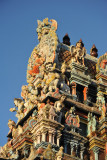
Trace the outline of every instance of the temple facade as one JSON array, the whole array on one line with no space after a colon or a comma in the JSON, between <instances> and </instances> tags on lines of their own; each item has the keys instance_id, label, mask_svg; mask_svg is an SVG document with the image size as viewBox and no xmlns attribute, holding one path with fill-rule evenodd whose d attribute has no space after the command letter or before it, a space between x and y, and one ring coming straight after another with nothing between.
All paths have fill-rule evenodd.
<instances>
[{"instance_id":1,"label":"temple facade","mask_svg":"<svg viewBox=\"0 0 107 160\"><path fill-rule=\"evenodd\" d=\"M17 124L12 120L8 121L9 132L7 136L9 141L0 149L0 159L17 160L107 160L107 52L98 58L98 51L95 45L93 45L88 55L81 38L75 45L70 45L70 39L67 33L63 38L63 42L60 42L56 33L57 27L57 22L53 19L49 21L47 17L42 21L37 21L38 25L37 30L39 44L34 48L28 61L27 72L27 81L28 85L22 85L21 95L22 99L18 98L14 98L14 107L9 109L11 112L15 112L17 119Z\"/></svg>"}]
</instances>

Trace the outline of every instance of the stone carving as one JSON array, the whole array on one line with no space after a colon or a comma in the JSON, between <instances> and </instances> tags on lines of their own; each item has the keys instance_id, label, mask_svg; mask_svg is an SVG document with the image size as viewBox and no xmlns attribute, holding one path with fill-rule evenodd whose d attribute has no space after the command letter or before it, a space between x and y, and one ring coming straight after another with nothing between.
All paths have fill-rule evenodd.
<instances>
[{"instance_id":1,"label":"stone carving","mask_svg":"<svg viewBox=\"0 0 107 160\"><path fill-rule=\"evenodd\" d=\"M61 110L64 106L64 104L63 103L66 97L64 96L65 95L61 96L60 100L59 100L55 102L54 107L56 111L56 112L60 112Z\"/></svg>"},{"instance_id":2,"label":"stone carving","mask_svg":"<svg viewBox=\"0 0 107 160\"><path fill-rule=\"evenodd\" d=\"M86 50L83 43L81 39L76 43L76 47L74 46L71 47L72 59L72 61L76 62L80 64L83 64L84 66L84 58L86 54Z\"/></svg>"},{"instance_id":3,"label":"stone carving","mask_svg":"<svg viewBox=\"0 0 107 160\"><path fill-rule=\"evenodd\" d=\"M89 137L91 133L94 132L95 132L96 128L96 125L97 123L95 115L93 116L91 115L93 114L89 112L88 115L88 135Z\"/></svg>"},{"instance_id":4,"label":"stone carving","mask_svg":"<svg viewBox=\"0 0 107 160\"><path fill-rule=\"evenodd\" d=\"M104 74L107 74L107 51L104 55L100 56L100 58L98 60L96 67L97 73L100 72Z\"/></svg>"},{"instance_id":5,"label":"stone carving","mask_svg":"<svg viewBox=\"0 0 107 160\"><path fill-rule=\"evenodd\" d=\"M35 47L33 51L29 60L28 68L27 73L27 79L28 83L31 83L34 79L40 72L40 71L43 66L44 65L49 63L53 63L55 59L56 55L55 50L57 46L58 40L57 36L55 32L57 28L57 22L55 20L51 20L51 22L48 21L48 18L44 19L43 22L39 21L38 22L38 26L37 31L38 35L38 39L40 42L37 47Z\"/></svg>"},{"instance_id":6,"label":"stone carving","mask_svg":"<svg viewBox=\"0 0 107 160\"><path fill-rule=\"evenodd\" d=\"M53 152L51 144L48 144L47 148L46 149L43 154L44 158L50 160L55 160L55 153Z\"/></svg>"},{"instance_id":7,"label":"stone carving","mask_svg":"<svg viewBox=\"0 0 107 160\"><path fill-rule=\"evenodd\" d=\"M16 124L13 120L9 119L8 122L8 126L10 130L8 134L12 132L12 136L14 139L14 135L16 130Z\"/></svg>"},{"instance_id":8,"label":"stone carving","mask_svg":"<svg viewBox=\"0 0 107 160\"><path fill-rule=\"evenodd\" d=\"M75 107L71 107L71 109L70 110L66 112L65 116L66 120L65 121L68 126L72 128L73 126L79 128L80 126L80 120L78 115L75 115L75 111L74 113L75 109Z\"/></svg>"},{"instance_id":9,"label":"stone carving","mask_svg":"<svg viewBox=\"0 0 107 160\"><path fill-rule=\"evenodd\" d=\"M22 97L25 101L26 102L28 98L28 86L24 85L23 84L22 89L21 95Z\"/></svg>"},{"instance_id":10,"label":"stone carving","mask_svg":"<svg viewBox=\"0 0 107 160\"><path fill-rule=\"evenodd\" d=\"M65 74L67 66L65 63L66 62L62 63L61 70L61 74L60 87L61 90L65 92L63 93L68 93L69 95L70 91L68 78L65 76ZM66 82L66 83L65 84L65 82Z\"/></svg>"},{"instance_id":11,"label":"stone carving","mask_svg":"<svg viewBox=\"0 0 107 160\"><path fill-rule=\"evenodd\" d=\"M25 159L29 160L34 160L36 154L35 151L33 144L30 148L30 153L28 158Z\"/></svg>"},{"instance_id":12,"label":"stone carving","mask_svg":"<svg viewBox=\"0 0 107 160\"><path fill-rule=\"evenodd\" d=\"M51 107L49 111L49 119L54 120L56 116L55 110L53 106L51 104Z\"/></svg>"},{"instance_id":13,"label":"stone carving","mask_svg":"<svg viewBox=\"0 0 107 160\"><path fill-rule=\"evenodd\" d=\"M9 157L13 160L17 160L19 158L19 154L17 150L16 149L16 153L15 151L14 154L12 150L12 155Z\"/></svg>"},{"instance_id":14,"label":"stone carving","mask_svg":"<svg viewBox=\"0 0 107 160\"><path fill-rule=\"evenodd\" d=\"M27 73L27 79L28 85L23 85L22 87L21 96L23 100L16 98L15 97L14 102L16 107L10 109L11 112L16 112L16 117L18 118L18 122L19 122L35 107L37 107L39 114L39 115L43 115L46 119L47 116L48 118L47 109L49 113L50 107L52 110L51 106L42 104L42 100L44 99L48 96L52 96L53 97L58 98L62 96L62 94L70 94L69 80L68 79L66 75L67 63L68 61L64 61L62 64L58 65L58 48L59 41L56 33L57 27L57 22L52 19L49 23L48 18L46 18L42 21L38 21L38 25L37 29L39 44L34 48L32 52L28 62ZM61 120L61 115L60 110L63 105L59 105L58 103L62 103L63 101L61 97L61 101L56 103L54 108L56 111L58 115L59 112L60 116L59 121ZM67 56L68 54L70 60L71 56L70 47L67 49L70 53L65 55ZM66 46L65 48L65 52L66 52Z\"/></svg>"},{"instance_id":15,"label":"stone carving","mask_svg":"<svg viewBox=\"0 0 107 160\"><path fill-rule=\"evenodd\" d=\"M64 156L63 147L60 147L60 148L56 155L56 160L62 160Z\"/></svg>"},{"instance_id":16,"label":"stone carving","mask_svg":"<svg viewBox=\"0 0 107 160\"><path fill-rule=\"evenodd\" d=\"M24 108L25 108L23 100L18 98L15 98L14 101L14 103L16 107L10 109L11 112L15 112L16 110L16 116L18 119L18 123L24 116ZM18 109L16 109L17 106Z\"/></svg>"},{"instance_id":17,"label":"stone carving","mask_svg":"<svg viewBox=\"0 0 107 160\"><path fill-rule=\"evenodd\" d=\"M43 84L42 82L43 90L44 93L56 91L57 87L58 89L58 84L60 76L58 73L54 73L50 72L50 73L44 75Z\"/></svg>"},{"instance_id":18,"label":"stone carving","mask_svg":"<svg viewBox=\"0 0 107 160\"><path fill-rule=\"evenodd\" d=\"M107 110L105 105L103 105L102 108L101 112L101 116L100 119L102 119L106 117L106 112Z\"/></svg>"},{"instance_id":19,"label":"stone carving","mask_svg":"<svg viewBox=\"0 0 107 160\"><path fill-rule=\"evenodd\" d=\"M94 43L90 51L90 55L96 57L98 57L98 52L97 54L98 50L95 45Z\"/></svg>"},{"instance_id":20,"label":"stone carving","mask_svg":"<svg viewBox=\"0 0 107 160\"><path fill-rule=\"evenodd\" d=\"M101 111L103 106L105 106L105 100L104 96L102 92L98 92L97 95L97 102L96 100L97 107L99 110L100 111Z\"/></svg>"}]
</instances>

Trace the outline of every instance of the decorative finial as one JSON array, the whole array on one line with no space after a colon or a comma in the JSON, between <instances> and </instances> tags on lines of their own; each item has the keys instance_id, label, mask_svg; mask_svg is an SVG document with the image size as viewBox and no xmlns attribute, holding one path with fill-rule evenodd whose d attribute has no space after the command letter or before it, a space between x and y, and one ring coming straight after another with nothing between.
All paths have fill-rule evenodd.
<instances>
[{"instance_id":1,"label":"decorative finial","mask_svg":"<svg viewBox=\"0 0 107 160\"><path fill-rule=\"evenodd\" d=\"M95 45L94 43L90 51L90 55L97 58L98 56L98 52L97 54L98 50Z\"/></svg>"},{"instance_id":2,"label":"decorative finial","mask_svg":"<svg viewBox=\"0 0 107 160\"><path fill-rule=\"evenodd\" d=\"M70 44L70 39L67 33L66 33L64 37L63 38L63 43L70 46L71 42Z\"/></svg>"},{"instance_id":3,"label":"decorative finial","mask_svg":"<svg viewBox=\"0 0 107 160\"><path fill-rule=\"evenodd\" d=\"M77 48L81 48L81 50L84 46L84 44L81 38L80 39L76 44L76 45Z\"/></svg>"}]
</instances>

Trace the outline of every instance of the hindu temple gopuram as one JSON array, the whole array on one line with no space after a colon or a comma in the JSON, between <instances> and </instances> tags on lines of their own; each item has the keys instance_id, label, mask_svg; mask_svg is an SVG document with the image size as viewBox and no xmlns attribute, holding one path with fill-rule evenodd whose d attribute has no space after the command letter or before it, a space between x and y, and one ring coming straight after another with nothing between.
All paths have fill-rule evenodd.
<instances>
[{"instance_id":1,"label":"hindu temple gopuram","mask_svg":"<svg viewBox=\"0 0 107 160\"><path fill-rule=\"evenodd\" d=\"M98 58L98 51L95 45L93 45L88 55L81 38L75 45L71 45L69 37L67 33L63 38L63 42L60 42L56 33L57 27L57 22L53 19L49 21L47 17L42 21L37 20L38 24L37 31L39 43L33 50L28 61L27 72L27 81L28 85L22 85L21 94L22 99L18 98L14 98L14 107L9 110L16 113L17 123L12 120L8 121L9 132L7 133L8 141L0 150L0 159L17 160L107 160L107 52Z\"/></svg>"}]
</instances>

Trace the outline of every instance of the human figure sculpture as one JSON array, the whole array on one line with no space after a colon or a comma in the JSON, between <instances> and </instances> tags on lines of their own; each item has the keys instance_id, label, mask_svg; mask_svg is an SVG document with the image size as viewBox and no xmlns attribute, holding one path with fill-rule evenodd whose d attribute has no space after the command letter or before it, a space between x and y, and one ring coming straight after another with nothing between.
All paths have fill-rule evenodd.
<instances>
[{"instance_id":1,"label":"human figure sculpture","mask_svg":"<svg viewBox=\"0 0 107 160\"><path fill-rule=\"evenodd\" d=\"M62 160L64 156L63 150L63 146L62 148L61 146L57 154L56 155L56 160Z\"/></svg>"},{"instance_id":2,"label":"human figure sculpture","mask_svg":"<svg viewBox=\"0 0 107 160\"><path fill-rule=\"evenodd\" d=\"M91 112L90 114L89 112L88 117L88 136L93 132L96 130L96 125L97 123L95 115L93 117Z\"/></svg>"},{"instance_id":3,"label":"human figure sculpture","mask_svg":"<svg viewBox=\"0 0 107 160\"><path fill-rule=\"evenodd\" d=\"M60 85L60 89L65 92L68 93L70 93L69 83L68 79L65 74L66 70L66 64L64 62L61 67L61 74Z\"/></svg>"},{"instance_id":4,"label":"human figure sculpture","mask_svg":"<svg viewBox=\"0 0 107 160\"><path fill-rule=\"evenodd\" d=\"M61 123L62 115L63 117L63 112L61 111L64 106L64 104L63 103L66 97L64 95L59 99L61 100L56 101L54 105L55 110L58 116L58 122Z\"/></svg>"},{"instance_id":5,"label":"human figure sculpture","mask_svg":"<svg viewBox=\"0 0 107 160\"><path fill-rule=\"evenodd\" d=\"M105 99L103 93L99 92L97 94L97 99L96 103L99 110L100 112L102 109L103 105L105 105Z\"/></svg>"},{"instance_id":6,"label":"human figure sculpture","mask_svg":"<svg viewBox=\"0 0 107 160\"><path fill-rule=\"evenodd\" d=\"M16 116L18 119L18 123L24 116L24 108L25 108L23 100L19 98L14 98L14 103L16 107L10 109L11 112L15 112L16 110ZM17 110L16 108L17 106Z\"/></svg>"},{"instance_id":7,"label":"human figure sculpture","mask_svg":"<svg viewBox=\"0 0 107 160\"><path fill-rule=\"evenodd\" d=\"M8 126L10 130L8 134L11 132L12 132L12 136L14 139L15 135L14 137L16 129L16 124L13 120L9 119L8 122Z\"/></svg>"},{"instance_id":8,"label":"human figure sculpture","mask_svg":"<svg viewBox=\"0 0 107 160\"><path fill-rule=\"evenodd\" d=\"M28 86L24 85L23 84L22 89L21 96L25 101L26 102L28 98Z\"/></svg>"},{"instance_id":9,"label":"human figure sculpture","mask_svg":"<svg viewBox=\"0 0 107 160\"><path fill-rule=\"evenodd\" d=\"M74 46L73 45L71 49L72 53L72 59L74 56L74 61L78 63L79 64L83 64L84 66L84 57L86 54L86 50L83 43L81 39L76 43L76 47Z\"/></svg>"},{"instance_id":10,"label":"human figure sculpture","mask_svg":"<svg viewBox=\"0 0 107 160\"><path fill-rule=\"evenodd\" d=\"M55 91L58 87L59 79L60 79L60 75L57 73L49 72L49 73L44 75L44 78L42 84L44 94L45 93L49 92L47 91L51 92Z\"/></svg>"}]
</instances>

